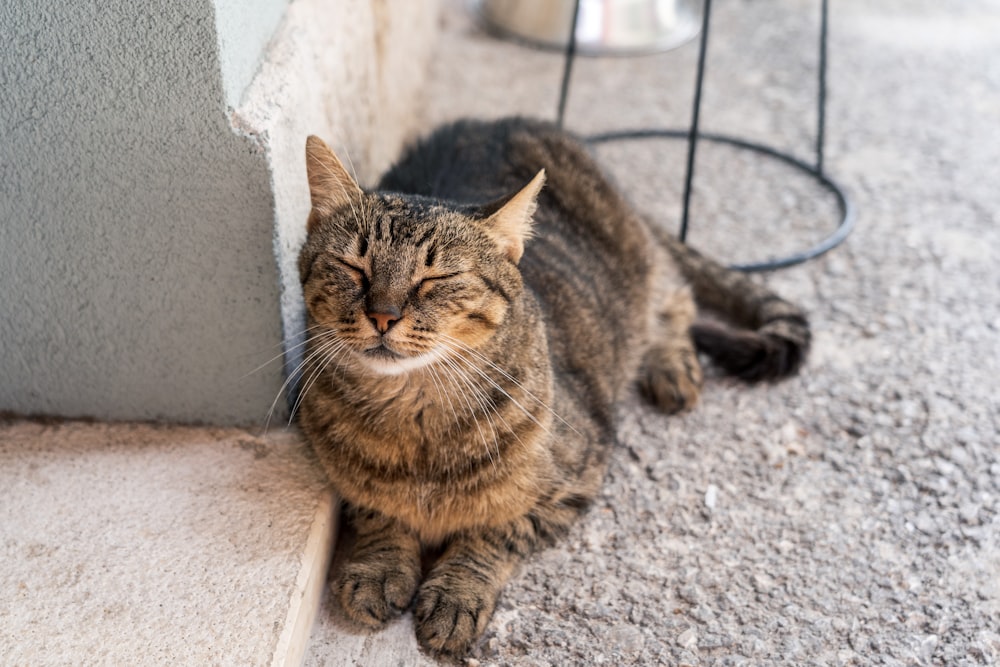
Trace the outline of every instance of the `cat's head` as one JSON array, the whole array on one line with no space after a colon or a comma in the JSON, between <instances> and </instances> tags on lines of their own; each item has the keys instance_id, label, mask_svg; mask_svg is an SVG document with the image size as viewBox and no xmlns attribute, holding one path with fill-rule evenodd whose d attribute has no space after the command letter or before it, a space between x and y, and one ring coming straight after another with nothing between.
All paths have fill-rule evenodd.
<instances>
[{"instance_id":1,"label":"cat's head","mask_svg":"<svg viewBox=\"0 0 1000 667\"><path fill-rule=\"evenodd\" d=\"M530 232L537 194L545 181L543 171L518 193L481 207L458 207L420 196L364 192L328 147L316 137L309 137L305 150L312 206L308 221L308 236L299 258L300 275L314 343L312 352L382 374L397 374L419 368L456 352L470 353L492 337L505 320L515 299L519 298L523 287L517 265Z\"/></svg>"}]
</instances>

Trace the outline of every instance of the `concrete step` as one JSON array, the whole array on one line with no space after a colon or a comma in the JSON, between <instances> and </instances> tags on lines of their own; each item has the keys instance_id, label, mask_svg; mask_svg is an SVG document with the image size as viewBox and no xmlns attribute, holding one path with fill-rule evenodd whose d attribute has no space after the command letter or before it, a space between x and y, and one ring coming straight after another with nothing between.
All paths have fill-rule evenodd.
<instances>
[{"instance_id":1,"label":"concrete step","mask_svg":"<svg viewBox=\"0 0 1000 667\"><path fill-rule=\"evenodd\" d=\"M3 665L105 664L110 665L300 665L319 604L335 530L334 502L310 450L294 432L257 437L244 430L167 427L150 425L5 420L0 425L0 654Z\"/></svg>"},{"instance_id":2,"label":"concrete step","mask_svg":"<svg viewBox=\"0 0 1000 667\"><path fill-rule=\"evenodd\" d=\"M375 632L351 629L337 619L337 612L327 599L321 607L311 640L306 650L303 666L309 667L439 667L440 663L421 653L415 638L412 612L407 612L383 629Z\"/></svg>"}]
</instances>

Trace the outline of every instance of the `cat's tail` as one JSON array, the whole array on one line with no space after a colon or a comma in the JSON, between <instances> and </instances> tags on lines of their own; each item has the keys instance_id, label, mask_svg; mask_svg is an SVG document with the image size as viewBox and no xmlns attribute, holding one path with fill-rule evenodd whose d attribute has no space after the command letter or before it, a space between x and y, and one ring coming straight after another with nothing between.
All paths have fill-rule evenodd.
<instances>
[{"instance_id":1,"label":"cat's tail","mask_svg":"<svg viewBox=\"0 0 1000 667\"><path fill-rule=\"evenodd\" d=\"M726 372L748 381L775 380L795 373L804 361L811 343L811 335L807 318L803 310L752 280L744 273L731 269L703 256L665 231L654 227L658 238L670 253L693 290L699 308L722 317L724 322L700 317L690 329L697 348L706 354Z\"/></svg>"}]
</instances>

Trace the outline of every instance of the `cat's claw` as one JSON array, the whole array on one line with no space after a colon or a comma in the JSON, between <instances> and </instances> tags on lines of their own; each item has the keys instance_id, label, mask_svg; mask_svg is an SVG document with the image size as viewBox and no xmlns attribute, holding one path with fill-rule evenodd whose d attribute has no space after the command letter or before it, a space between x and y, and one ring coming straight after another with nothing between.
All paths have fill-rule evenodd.
<instances>
[{"instance_id":1,"label":"cat's claw","mask_svg":"<svg viewBox=\"0 0 1000 667\"><path fill-rule=\"evenodd\" d=\"M496 591L478 591L476 586L461 586L445 588L430 581L420 589L415 610L416 632L419 643L425 649L434 653L457 657L465 655L484 631L495 605Z\"/></svg>"},{"instance_id":2,"label":"cat's claw","mask_svg":"<svg viewBox=\"0 0 1000 667\"><path fill-rule=\"evenodd\" d=\"M383 563L361 562L347 563L334 585L334 591L340 602L342 609L351 620L370 628L378 628L399 614L409 606L418 585L419 572L413 571L405 567L390 567Z\"/></svg>"}]
</instances>

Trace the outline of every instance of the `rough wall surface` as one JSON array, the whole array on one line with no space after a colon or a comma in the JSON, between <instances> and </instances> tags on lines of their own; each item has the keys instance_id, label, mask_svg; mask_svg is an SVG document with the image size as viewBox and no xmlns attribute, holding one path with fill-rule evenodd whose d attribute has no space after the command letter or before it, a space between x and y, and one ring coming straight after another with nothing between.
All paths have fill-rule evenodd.
<instances>
[{"instance_id":1,"label":"rough wall surface","mask_svg":"<svg viewBox=\"0 0 1000 667\"><path fill-rule=\"evenodd\" d=\"M0 53L0 345L0 410L120 419L161 419L193 422L248 423L261 422L282 386L278 362L253 370L281 351L282 324L301 318L301 304L292 271L308 200L301 148L309 131L343 143L365 177L392 159L404 133L433 32L436 3L366 0L294 2L269 47L260 81L244 94L241 83L253 72L283 0L256 0L251 8L224 0L184 0L149 3L40 1L5 3L0 12L4 46ZM250 100L245 120L226 111L235 99ZM283 276L275 265L274 249L279 251Z\"/></svg>"},{"instance_id":2,"label":"rough wall surface","mask_svg":"<svg viewBox=\"0 0 1000 667\"><path fill-rule=\"evenodd\" d=\"M2 150L0 161L0 313L0 409L34 413L191 421L246 422L260 418L280 386L280 371L272 368L241 380L280 338L276 271L270 249L272 200L264 157L254 143L233 133L226 120L212 9L210 0L182 0L142 6L127 2L41 2L6 3L0 17L5 47L0 51Z\"/></svg>"}]
</instances>

